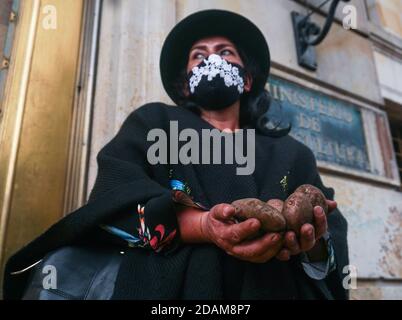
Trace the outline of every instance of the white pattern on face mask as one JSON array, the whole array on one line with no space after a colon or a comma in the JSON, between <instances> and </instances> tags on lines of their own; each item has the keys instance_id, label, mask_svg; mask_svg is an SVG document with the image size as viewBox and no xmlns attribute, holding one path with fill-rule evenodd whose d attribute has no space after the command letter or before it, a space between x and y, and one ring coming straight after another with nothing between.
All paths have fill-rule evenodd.
<instances>
[{"instance_id":1,"label":"white pattern on face mask","mask_svg":"<svg viewBox=\"0 0 402 320\"><path fill-rule=\"evenodd\" d=\"M203 60L204 66L197 66L192 69L192 75L189 81L190 89L191 93L194 93L195 89L200 82L203 76L207 76L207 80L210 81L218 75L223 79L226 86L228 87L233 86L237 86L238 94L242 94L244 90L244 83L243 79L239 74L239 69L235 66L223 59L217 54L211 54L208 58Z\"/></svg>"}]
</instances>

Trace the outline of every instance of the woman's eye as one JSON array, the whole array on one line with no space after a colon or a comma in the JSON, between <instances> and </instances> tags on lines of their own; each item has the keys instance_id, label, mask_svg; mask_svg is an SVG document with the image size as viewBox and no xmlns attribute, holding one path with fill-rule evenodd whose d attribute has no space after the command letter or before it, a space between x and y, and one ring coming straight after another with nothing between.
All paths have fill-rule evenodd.
<instances>
[{"instance_id":1,"label":"woman's eye","mask_svg":"<svg viewBox=\"0 0 402 320\"><path fill-rule=\"evenodd\" d=\"M221 51L221 55L226 56L231 54L232 52L230 50L226 49Z\"/></svg>"},{"instance_id":2,"label":"woman's eye","mask_svg":"<svg viewBox=\"0 0 402 320\"><path fill-rule=\"evenodd\" d=\"M206 57L201 53L196 53L194 56L195 59L203 59Z\"/></svg>"}]
</instances>

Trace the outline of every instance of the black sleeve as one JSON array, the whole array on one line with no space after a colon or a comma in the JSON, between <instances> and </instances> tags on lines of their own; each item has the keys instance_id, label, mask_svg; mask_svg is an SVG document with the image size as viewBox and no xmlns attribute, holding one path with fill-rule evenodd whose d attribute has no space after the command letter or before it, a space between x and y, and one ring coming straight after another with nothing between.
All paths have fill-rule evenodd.
<instances>
[{"instance_id":1,"label":"black sleeve","mask_svg":"<svg viewBox=\"0 0 402 320\"><path fill-rule=\"evenodd\" d=\"M158 181L162 180L168 184L168 167L160 165L151 166L147 160L147 151L150 144L147 140L147 134L151 128L148 119L158 115L152 115L157 108L152 105L146 105L130 114L117 134L97 155L98 171L97 177L89 198L89 203L106 196L114 190L124 188L131 191L131 198L130 205L124 207L109 219L101 223L102 232L107 232L125 242L129 247L140 247L168 254L177 249L180 243L178 225L175 210L175 203L172 198L172 191L168 185L162 186L153 179L152 175L158 175Z\"/></svg>"},{"instance_id":2,"label":"black sleeve","mask_svg":"<svg viewBox=\"0 0 402 320\"><path fill-rule=\"evenodd\" d=\"M334 249L336 264L336 270L330 273L325 280L333 293L337 299L347 299L349 295L349 291L343 288L342 281L346 275L342 273L344 267L349 264L349 259L347 237L347 222L346 220L338 208L328 215L328 228L332 241ZM305 147L301 153L298 160L299 170L304 171L303 183L314 185L322 191L327 199L331 200L335 200L335 192L333 188L326 187L323 183L320 175L318 171L315 157L313 153L309 148Z\"/></svg>"},{"instance_id":3,"label":"black sleeve","mask_svg":"<svg viewBox=\"0 0 402 320\"><path fill-rule=\"evenodd\" d=\"M342 282L345 276L343 272L344 267L349 264L347 237L347 222L338 208L337 207L328 217L328 228L332 241L334 249L336 265L336 269L334 272L330 273L326 280L329 285L337 292L337 296L341 298L348 298L348 291L343 287ZM318 173L314 185L322 190L327 199L334 200L334 189L325 187L322 182L319 174Z\"/></svg>"}]
</instances>

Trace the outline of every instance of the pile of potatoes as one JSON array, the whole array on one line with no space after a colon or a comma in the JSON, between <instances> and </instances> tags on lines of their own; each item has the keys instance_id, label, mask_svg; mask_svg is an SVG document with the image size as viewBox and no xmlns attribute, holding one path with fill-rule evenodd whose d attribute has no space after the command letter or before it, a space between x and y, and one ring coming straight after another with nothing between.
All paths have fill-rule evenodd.
<instances>
[{"instance_id":1,"label":"pile of potatoes","mask_svg":"<svg viewBox=\"0 0 402 320\"><path fill-rule=\"evenodd\" d=\"M301 227L304 223L313 223L313 208L316 206L321 206L327 215L328 208L324 194L317 188L311 185L305 184L297 188L294 193L289 196L284 202L278 199L273 199L266 202L253 198L248 198L237 200L232 203L236 210L234 215L237 220L243 221L250 218L257 218L261 223L261 233L270 232L279 232L288 230L292 230L299 236Z\"/></svg>"}]
</instances>

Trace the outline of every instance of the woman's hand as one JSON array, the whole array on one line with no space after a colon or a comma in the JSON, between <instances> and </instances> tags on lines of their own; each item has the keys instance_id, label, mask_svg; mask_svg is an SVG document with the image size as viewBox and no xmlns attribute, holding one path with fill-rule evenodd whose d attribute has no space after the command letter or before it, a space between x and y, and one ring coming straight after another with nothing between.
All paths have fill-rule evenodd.
<instances>
[{"instance_id":1,"label":"woman's hand","mask_svg":"<svg viewBox=\"0 0 402 320\"><path fill-rule=\"evenodd\" d=\"M301 228L300 237L299 242L294 231L289 231L285 233L284 242L284 248L278 253L277 258L282 261L286 261L289 260L291 255L296 255L302 252L306 252L308 255L311 261L316 261L325 260L326 256L326 251L323 242L319 241L328 229L327 218L324 211L321 207L317 206L313 208L314 220L314 225L306 223ZM330 213L336 209L337 205L336 201L326 200L328 205L328 213Z\"/></svg>"},{"instance_id":2,"label":"woman's hand","mask_svg":"<svg viewBox=\"0 0 402 320\"><path fill-rule=\"evenodd\" d=\"M239 223L235 223L233 216L235 212L235 208L228 204L217 204L207 213L203 214L201 221L201 229L205 237L222 249L228 254L233 256L239 259L256 263L263 263L276 256L283 245L283 236L278 233L267 233L260 237L252 240L246 240L249 238L257 235L261 225L258 219L251 218Z\"/></svg>"}]
</instances>

